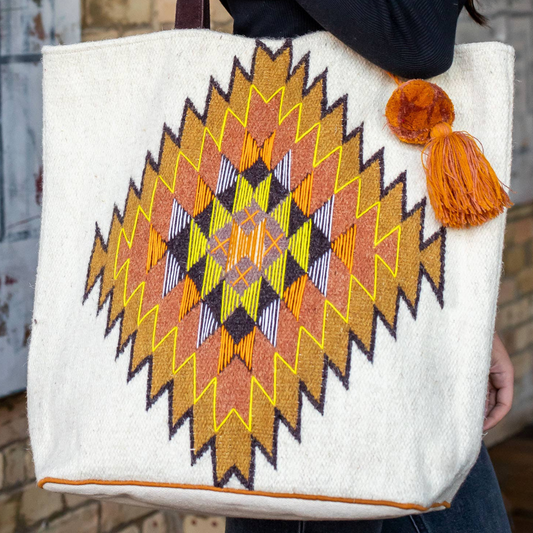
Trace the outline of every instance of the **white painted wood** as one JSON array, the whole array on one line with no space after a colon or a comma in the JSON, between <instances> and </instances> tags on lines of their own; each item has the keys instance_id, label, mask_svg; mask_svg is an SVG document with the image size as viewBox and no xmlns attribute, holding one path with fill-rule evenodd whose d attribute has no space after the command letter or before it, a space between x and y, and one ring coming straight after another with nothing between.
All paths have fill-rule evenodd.
<instances>
[{"instance_id":1,"label":"white painted wood","mask_svg":"<svg viewBox=\"0 0 533 533\"><path fill-rule=\"evenodd\" d=\"M42 185L42 107L41 84L42 77L41 48L44 44L68 44L80 41L80 3L72 0L2 0L0 7L0 397L24 389L26 381L27 344L30 333L41 213L40 200Z\"/></svg>"}]
</instances>

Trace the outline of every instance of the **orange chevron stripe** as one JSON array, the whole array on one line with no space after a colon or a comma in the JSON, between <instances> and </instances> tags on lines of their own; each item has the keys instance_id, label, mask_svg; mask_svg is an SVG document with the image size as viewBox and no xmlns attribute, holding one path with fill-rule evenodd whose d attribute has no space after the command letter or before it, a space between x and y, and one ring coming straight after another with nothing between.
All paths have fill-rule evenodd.
<instances>
[{"instance_id":1,"label":"orange chevron stripe","mask_svg":"<svg viewBox=\"0 0 533 533\"><path fill-rule=\"evenodd\" d=\"M184 282L183 296L181 302L179 313L179 321L181 321L189 312L192 308L200 299L200 294L191 278L187 275Z\"/></svg>"},{"instance_id":2,"label":"orange chevron stripe","mask_svg":"<svg viewBox=\"0 0 533 533\"><path fill-rule=\"evenodd\" d=\"M252 359L256 328L255 328L239 342L235 347L235 352L239 355L246 365L248 369L252 369Z\"/></svg>"},{"instance_id":3,"label":"orange chevron stripe","mask_svg":"<svg viewBox=\"0 0 533 533\"><path fill-rule=\"evenodd\" d=\"M309 218L310 212L311 199L313 184L313 173L310 173L297 187L292 194L292 198L304 214Z\"/></svg>"},{"instance_id":4,"label":"orange chevron stripe","mask_svg":"<svg viewBox=\"0 0 533 533\"><path fill-rule=\"evenodd\" d=\"M233 340L233 339L225 327L221 327L221 340L218 367L218 373L223 371L231 361L232 357L236 354L243 360L249 370L252 368L252 358L255 339L256 327L237 344Z\"/></svg>"},{"instance_id":5,"label":"orange chevron stripe","mask_svg":"<svg viewBox=\"0 0 533 533\"><path fill-rule=\"evenodd\" d=\"M272 153L276 131L270 136L270 137L266 139L260 151L260 155L265 164L270 171L271 168Z\"/></svg>"},{"instance_id":6,"label":"orange chevron stripe","mask_svg":"<svg viewBox=\"0 0 533 533\"><path fill-rule=\"evenodd\" d=\"M284 300L287 306L296 318L298 321L305 288L306 283L308 276L304 275L299 278L289 287L285 289L284 296Z\"/></svg>"},{"instance_id":7,"label":"orange chevron stripe","mask_svg":"<svg viewBox=\"0 0 533 533\"><path fill-rule=\"evenodd\" d=\"M242 153L239 167L239 171L242 172L247 169L251 167L258 159L260 155L260 150L255 140L249 133L250 132L246 131L244 138Z\"/></svg>"},{"instance_id":8,"label":"orange chevron stripe","mask_svg":"<svg viewBox=\"0 0 533 533\"><path fill-rule=\"evenodd\" d=\"M339 236L332 244L332 248L334 252L345 265L351 273L352 272L354 257L356 226L352 226L344 233Z\"/></svg>"},{"instance_id":9,"label":"orange chevron stripe","mask_svg":"<svg viewBox=\"0 0 533 533\"><path fill-rule=\"evenodd\" d=\"M213 193L211 191L207 185L198 174L197 188L194 207L193 216L197 216L199 214L207 207L214 197Z\"/></svg>"},{"instance_id":10,"label":"orange chevron stripe","mask_svg":"<svg viewBox=\"0 0 533 533\"><path fill-rule=\"evenodd\" d=\"M150 226L150 230L148 248L146 270L147 274L151 269L152 267L156 265L166 252L167 250L167 245L163 240L161 236L155 229L152 224Z\"/></svg>"},{"instance_id":11,"label":"orange chevron stripe","mask_svg":"<svg viewBox=\"0 0 533 533\"><path fill-rule=\"evenodd\" d=\"M234 342L231 336L224 326L221 329L221 337L219 357L218 366L218 373L222 372L227 366L231 360L234 354Z\"/></svg>"}]
</instances>

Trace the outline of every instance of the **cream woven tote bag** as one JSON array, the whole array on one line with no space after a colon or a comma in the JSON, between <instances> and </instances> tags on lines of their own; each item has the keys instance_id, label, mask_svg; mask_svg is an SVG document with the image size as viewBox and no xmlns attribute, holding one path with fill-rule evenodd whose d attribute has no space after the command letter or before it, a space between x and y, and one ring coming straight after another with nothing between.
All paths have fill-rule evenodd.
<instances>
[{"instance_id":1,"label":"cream woven tote bag","mask_svg":"<svg viewBox=\"0 0 533 533\"><path fill-rule=\"evenodd\" d=\"M505 215L473 229L443 228L429 203L419 147L401 143L386 126L384 108L396 84L385 72L363 59L325 31L289 40L257 40L199 29L182 29L114 40L44 48L44 195L42 230L28 377L28 400L31 440L38 482L45 489L196 512L262 518L317 519L361 519L390 517L447 508L477 457L480 447L500 270ZM510 183L514 51L500 42L457 45L452 68L434 80L455 102L455 128L477 136L503 184Z\"/></svg>"}]
</instances>

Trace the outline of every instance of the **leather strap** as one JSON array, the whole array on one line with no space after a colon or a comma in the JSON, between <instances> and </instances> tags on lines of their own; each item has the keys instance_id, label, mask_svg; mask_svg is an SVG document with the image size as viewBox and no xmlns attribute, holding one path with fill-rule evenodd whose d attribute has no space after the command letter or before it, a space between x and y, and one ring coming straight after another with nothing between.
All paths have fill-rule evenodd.
<instances>
[{"instance_id":1,"label":"leather strap","mask_svg":"<svg viewBox=\"0 0 533 533\"><path fill-rule=\"evenodd\" d=\"M176 8L175 29L195 29L204 28L209 29L210 25L210 19L209 0L177 0Z\"/></svg>"}]
</instances>

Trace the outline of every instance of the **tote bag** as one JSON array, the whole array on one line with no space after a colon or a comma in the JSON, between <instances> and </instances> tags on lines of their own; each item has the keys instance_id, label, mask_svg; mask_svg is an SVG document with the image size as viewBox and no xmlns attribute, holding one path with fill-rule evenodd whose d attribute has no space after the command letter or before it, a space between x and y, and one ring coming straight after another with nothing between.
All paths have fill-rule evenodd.
<instances>
[{"instance_id":1,"label":"tote bag","mask_svg":"<svg viewBox=\"0 0 533 533\"><path fill-rule=\"evenodd\" d=\"M505 220L503 215L475 228L444 228L431 208L419 147L399 142L387 126L383 111L395 86L393 79L324 31L286 40L245 38L199 29L182 29L114 40L44 48L44 207L28 378L29 423L38 484L45 489L196 512L262 518L315 519L362 519L398 516L447 508L480 452ZM456 45L453 66L434 80L455 102L457 130L466 130L482 140L486 154L504 185L510 180L514 49L498 42ZM187 25L200 25L203 2L190 2Z\"/></svg>"}]
</instances>

